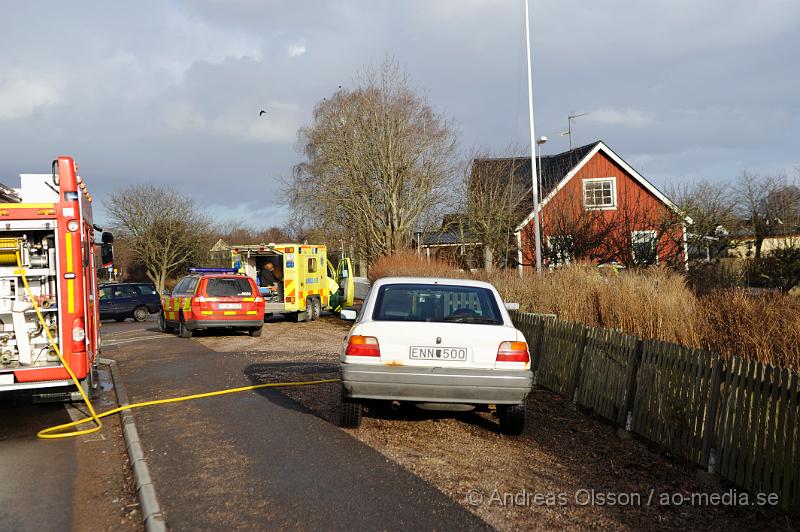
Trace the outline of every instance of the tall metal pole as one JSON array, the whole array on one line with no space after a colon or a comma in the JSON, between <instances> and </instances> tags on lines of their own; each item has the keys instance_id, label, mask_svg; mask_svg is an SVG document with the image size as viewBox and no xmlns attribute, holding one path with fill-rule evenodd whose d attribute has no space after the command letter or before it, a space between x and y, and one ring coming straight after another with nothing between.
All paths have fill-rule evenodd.
<instances>
[{"instance_id":1,"label":"tall metal pole","mask_svg":"<svg viewBox=\"0 0 800 532\"><path fill-rule=\"evenodd\" d=\"M539 193L537 180L538 168L536 153L536 142L534 121L532 75L529 12L528 0L525 0L525 34L527 54L528 94L531 152L531 168L532 190L534 214L534 230L536 270L540 275L542 268L541 242L540 235L539 208Z\"/></svg>"}]
</instances>

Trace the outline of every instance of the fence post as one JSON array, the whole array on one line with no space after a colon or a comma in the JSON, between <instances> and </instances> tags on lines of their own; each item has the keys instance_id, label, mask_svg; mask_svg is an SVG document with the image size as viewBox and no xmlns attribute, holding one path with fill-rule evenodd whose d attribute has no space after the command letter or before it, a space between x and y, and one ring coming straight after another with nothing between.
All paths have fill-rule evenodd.
<instances>
[{"instance_id":1,"label":"fence post","mask_svg":"<svg viewBox=\"0 0 800 532\"><path fill-rule=\"evenodd\" d=\"M577 392L581 374L582 361L586 347L589 328L584 325L581 328L581 335L577 345L574 368L571 381L567 393L567 398L571 400L573 404L577 404Z\"/></svg>"},{"instance_id":2,"label":"fence post","mask_svg":"<svg viewBox=\"0 0 800 532\"><path fill-rule=\"evenodd\" d=\"M533 374L533 384L535 387L538 383L539 369L541 358L541 349L543 341L545 322L545 318L538 318L535 329L533 341L534 341L533 350L532 370Z\"/></svg>"},{"instance_id":3,"label":"fence post","mask_svg":"<svg viewBox=\"0 0 800 532\"><path fill-rule=\"evenodd\" d=\"M718 407L722 375L722 370L723 360L716 354L713 363L711 377L709 388L709 398L706 409L706 416L704 421L702 442L701 465L707 468L708 473L715 473L715 457L712 456L713 446L715 443L715 429L718 412Z\"/></svg>"},{"instance_id":4,"label":"fence post","mask_svg":"<svg viewBox=\"0 0 800 532\"><path fill-rule=\"evenodd\" d=\"M637 390L637 381L638 371L643 355L643 340L637 337L633 352L630 358L626 383L626 393L624 405L620 410L617 421L618 426L617 435L621 438L628 438L632 429L632 420L635 398Z\"/></svg>"}]
</instances>

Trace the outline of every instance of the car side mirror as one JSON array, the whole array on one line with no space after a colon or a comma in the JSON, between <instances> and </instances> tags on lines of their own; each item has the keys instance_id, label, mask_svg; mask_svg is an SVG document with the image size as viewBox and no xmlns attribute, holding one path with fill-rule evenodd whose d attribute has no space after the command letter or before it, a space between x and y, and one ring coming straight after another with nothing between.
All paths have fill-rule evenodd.
<instances>
[{"instance_id":1,"label":"car side mirror","mask_svg":"<svg viewBox=\"0 0 800 532\"><path fill-rule=\"evenodd\" d=\"M357 317L357 311L350 309L343 309L340 313L340 318L343 320L351 321L355 321Z\"/></svg>"}]
</instances>

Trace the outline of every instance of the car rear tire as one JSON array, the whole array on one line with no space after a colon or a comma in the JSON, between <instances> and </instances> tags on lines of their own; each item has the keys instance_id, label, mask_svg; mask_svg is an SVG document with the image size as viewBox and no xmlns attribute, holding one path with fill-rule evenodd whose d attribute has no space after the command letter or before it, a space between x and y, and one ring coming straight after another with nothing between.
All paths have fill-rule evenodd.
<instances>
[{"instance_id":1,"label":"car rear tire","mask_svg":"<svg viewBox=\"0 0 800 532\"><path fill-rule=\"evenodd\" d=\"M142 322L146 321L149 315L148 310L146 306L139 306L134 309L133 313L133 317L134 321L138 322Z\"/></svg>"},{"instance_id":2,"label":"car rear tire","mask_svg":"<svg viewBox=\"0 0 800 532\"><path fill-rule=\"evenodd\" d=\"M167 325L166 319L163 311L158 314L158 325L159 331L164 332L173 332L174 328Z\"/></svg>"},{"instance_id":3,"label":"car rear tire","mask_svg":"<svg viewBox=\"0 0 800 532\"><path fill-rule=\"evenodd\" d=\"M311 311L312 309L311 321L316 321L319 319L321 312L321 301L317 298L312 298L312 304Z\"/></svg>"},{"instance_id":4,"label":"car rear tire","mask_svg":"<svg viewBox=\"0 0 800 532\"><path fill-rule=\"evenodd\" d=\"M247 333L252 337L258 337L262 336L262 333L263 327L257 327L259 328L250 329Z\"/></svg>"},{"instance_id":5,"label":"car rear tire","mask_svg":"<svg viewBox=\"0 0 800 532\"><path fill-rule=\"evenodd\" d=\"M187 328L185 322L183 315L181 313L180 317L178 329L178 336L182 338L192 338L192 331Z\"/></svg>"},{"instance_id":6,"label":"car rear tire","mask_svg":"<svg viewBox=\"0 0 800 532\"><path fill-rule=\"evenodd\" d=\"M362 407L361 403L350 400L343 395L341 400L339 416L339 423L342 428L356 429L360 427L362 416Z\"/></svg>"},{"instance_id":7,"label":"car rear tire","mask_svg":"<svg viewBox=\"0 0 800 532\"><path fill-rule=\"evenodd\" d=\"M522 433L525 427L526 409L525 403L518 405L498 405L498 411L500 422L501 432L507 435L518 435Z\"/></svg>"}]
</instances>

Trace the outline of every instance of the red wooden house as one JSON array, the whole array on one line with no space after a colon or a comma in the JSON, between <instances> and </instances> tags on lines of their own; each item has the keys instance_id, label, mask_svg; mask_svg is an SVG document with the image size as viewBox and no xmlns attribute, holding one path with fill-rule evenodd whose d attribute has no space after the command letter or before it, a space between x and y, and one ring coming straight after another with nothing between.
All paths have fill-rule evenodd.
<instances>
[{"instance_id":1,"label":"red wooden house","mask_svg":"<svg viewBox=\"0 0 800 532\"><path fill-rule=\"evenodd\" d=\"M691 220L681 216L676 205L604 143L598 141L560 154L541 157L540 201L542 248L544 264L551 267L577 260L587 260L597 263L614 263L626 266L661 263L685 268L687 264L686 226ZM471 179L504 179L509 190L522 199L519 204L520 221L515 229L518 267L528 268L534 265L534 232L530 158L475 159Z\"/></svg>"}]
</instances>

